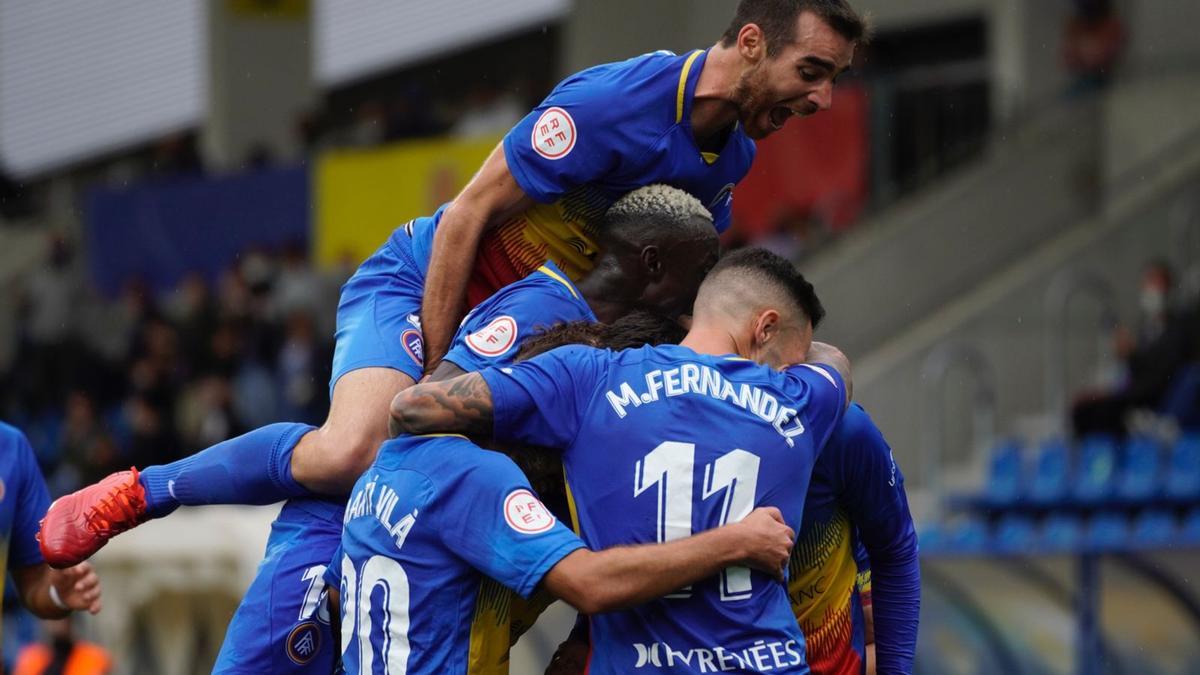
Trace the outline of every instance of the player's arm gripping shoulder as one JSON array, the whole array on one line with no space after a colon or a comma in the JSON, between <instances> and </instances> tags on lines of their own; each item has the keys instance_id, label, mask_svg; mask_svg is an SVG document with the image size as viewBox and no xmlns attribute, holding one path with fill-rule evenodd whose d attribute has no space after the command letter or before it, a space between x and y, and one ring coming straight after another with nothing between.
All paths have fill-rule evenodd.
<instances>
[{"instance_id":1,"label":"player's arm gripping shoulder","mask_svg":"<svg viewBox=\"0 0 1200 675\"><path fill-rule=\"evenodd\" d=\"M402 433L418 435L438 432L459 433L477 437L489 437L493 427L493 404L490 390L480 373L469 373L446 381L423 383L400 392L392 401L390 411L391 418L389 426L393 437Z\"/></svg>"}]
</instances>

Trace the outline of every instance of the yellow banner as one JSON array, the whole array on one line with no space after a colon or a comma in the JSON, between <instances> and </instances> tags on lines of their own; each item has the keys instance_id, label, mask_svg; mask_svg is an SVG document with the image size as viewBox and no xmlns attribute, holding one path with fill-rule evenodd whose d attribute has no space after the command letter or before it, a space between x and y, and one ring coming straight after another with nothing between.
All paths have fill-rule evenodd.
<instances>
[{"instance_id":1,"label":"yellow banner","mask_svg":"<svg viewBox=\"0 0 1200 675\"><path fill-rule=\"evenodd\" d=\"M479 168L500 139L490 137L482 139L412 141L369 150L341 150L325 152L317 160L314 178L315 217L314 222L314 254L320 264L329 265L351 258L357 263L373 253L396 228L415 217L432 214L441 204L451 200Z\"/></svg>"}]
</instances>

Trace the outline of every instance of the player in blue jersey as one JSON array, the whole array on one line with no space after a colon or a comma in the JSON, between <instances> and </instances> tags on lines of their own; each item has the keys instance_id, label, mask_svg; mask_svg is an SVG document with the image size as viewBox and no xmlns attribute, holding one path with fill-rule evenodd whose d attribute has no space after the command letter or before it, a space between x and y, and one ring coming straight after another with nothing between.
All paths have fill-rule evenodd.
<instances>
[{"instance_id":1,"label":"player in blue jersey","mask_svg":"<svg viewBox=\"0 0 1200 675\"><path fill-rule=\"evenodd\" d=\"M852 403L814 466L797 540L789 564L789 597L806 641L808 663L814 675L859 675L866 672L890 675L911 673L919 621L920 589L917 540L903 487L904 479L883 436L862 407ZM617 349L608 337L577 327L567 326L538 337L522 347L522 352L540 353L565 344L584 344ZM555 674L583 674L590 642L584 622L555 653ZM873 667L868 645L872 566L878 570L878 619L874 633L878 663Z\"/></svg>"},{"instance_id":2,"label":"player in blue jersey","mask_svg":"<svg viewBox=\"0 0 1200 675\"><path fill-rule=\"evenodd\" d=\"M44 563L36 540L38 519L44 514L50 502L48 490L28 441L18 429L0 422L0 582L10 571L25 607L41 618L62 618L74 610L87 610L94 614L101 609L99 578L87 563L63 570L53 570Z\"/></svg>"},{"instance_id":3,"label":"player in blue jersey","mask_svg":"<svg viewBox=\"0 0 1200 675\"><path fill-rule=\"evenodd\" d=\"M271 503L295 497L344 494L373 459L379 444L387 437L386 410L392 396L440 364L461 315L469 278L475 281L472 304L550 260L574 280L593 265L604 212L622 193L657 181L687 190L709 208L719 230L728 223L731 189L749 171L754 139L764 137L791 118L830 107L834 79L849 66L856 41L864 35L864 24L844 0L743 0L733 21L718 45L679 56L660 52L583 71L562 82L539 107L514 128L452 204L402 230L361 266L343 290L339 306L330 414L320 429L297 423L272 424L208 449L213 452L182 466L155 467L143 473L121 472L54 503L43 525L42 549L51 565L68 565L91 556L113 535L168 512L178 504ZM90 527L91 514L101 513L108 527ZM202 481L186 478L200 462ZM128 502L130 509L112 510L103 505Z\"/></svg>"},{"instance_id":4,"label":"player in blue jersey","mask_svg":"<svg viewBox=\"0 0 1200 675\"><path fill-rule=\"evenodd\" d=\"M529 276L503 289L474 309L461 326L452 351L433 379L443 379L490 365L509 365L516 352L516 345L535 329L577 320L611 322L635 308L651 308L675 315L689 310L703 275L715 263L719 245L709 214L697 200L679 189L656 185L635 190L610 208L602 240L604 249L595 269L576 286L550 260ZM289 500L274 523L262 565L231 622L214 673L289 672L328 672L335 660L321 577L340 539L345 500L306 498Z\"/></svg>"},{"instance_id":5,"label":"player in blue jersey","mask_svg":"<svg viewBox=\"0 0 1200 675\"><path fill-rule=\"evenodd\" d=\"M581 534L591 548L670 541L742 518L757 506L777 506L787 522L799 524L814 461L841 417L849 397L848 364L837 350L812 342L812 324L824 314L812 288L786 260L762 250L742 250L725 257L707 277L698 295L692 327L681 345L614 352L583 347L563 347L510 368L488 370L406 390L396 397L391 410L399 428L410 433L457 431L513 442L560 448ZM621 673L640 668L653 672L764 671L806 673L803 640L784 587L765 575L735 567L673 595L633 609L589 617L593 647L588 672ZM811 363L786 368L807 354Z\"/></svg>"},{"instance_id":6,"label":"player in blue jersey","mask_svg":"<svg viewBox=\"0 0 1200 675\"><path fill-rule=\"evenodd\" d=\"M848 410L815 465L795 549L789 565L789 595L807 641L810 667L817 675L857 675L868 671L866 609L873 612L876 665L873 672L883 675L911 674L919 620L920 588L917 540L903 487L903 477L882 434L862 408L855 403ZM868 584L869 604L856 587ZM860 576L858 556L867 566Z\"/></svg>"},{"instance_id":7,"label":"player in blue jersey","mask_svg":"<svg viewBox=\"0 0 1200 675\"><path fill-rule=\"evenodd\" d=\"M618 547L592 552L539 501L521 470L504 454L482 450L460 435L402 436L383 445L378 458L356 485L347 508L339 569L342 663L346 673L397 672L460 675L477 673L470 666L474 642L470 630L486 575L525 597L540 586L586 613L608 612L655 598L712 575L728 565L749 565L778 580L792 544L792 532L775 509L759 509L730 526L660 545Z\"/></svg>"}]
</instances>

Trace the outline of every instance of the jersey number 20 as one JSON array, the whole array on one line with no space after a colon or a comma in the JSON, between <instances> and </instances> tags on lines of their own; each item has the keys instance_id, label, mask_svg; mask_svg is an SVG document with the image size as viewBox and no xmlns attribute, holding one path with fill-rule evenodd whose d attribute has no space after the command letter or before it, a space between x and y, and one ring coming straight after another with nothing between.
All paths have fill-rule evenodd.
<instances>
[{"instance_id":1,"label":"jersey number 20","mask_svg":"<svg viewBox=\"0 0 1200 675\"><path fill-rule=\"evenodd\" d=\"M639 496L657 486L657 541L661 543L692 535L693 492L695 472L695 444L666 440L636 463L634 497ZM718 526L739 521L750 513L754 505L760 461L759 457L745 450L735 449L719 457L704 467L701 499L706 500L723 491ZM743 567L730 567L721 573L720 596L723 601L742 600L752 594L750 571ZM666 597L690 597L689 588Z\"/></svg>"},{"instance_id":2,"label":"jersey number 20","mask_svg":"<svg viewBox=\"0 0 1200 675\"><path fill-rule=\"evenodd\" d=\"M359 672L373 673L377 648L385 671L394 675L406 673L411 648L408 639L409 617L409 588L407 575L398 562L392 559L377 555L370 557L357 571L348 555L344 556L341 565L342 614L341 627L344 661L352 643L357 643ZM372 595L380 599L380 625L372 626Z\"/></svg>"}]
</instances>

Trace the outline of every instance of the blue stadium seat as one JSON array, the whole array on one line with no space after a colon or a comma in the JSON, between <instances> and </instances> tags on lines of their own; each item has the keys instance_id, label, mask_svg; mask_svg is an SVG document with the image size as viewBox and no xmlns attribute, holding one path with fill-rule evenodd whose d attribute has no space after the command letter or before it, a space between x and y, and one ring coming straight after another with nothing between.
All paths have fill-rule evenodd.
<instances>
[{"instance_id":1,"label":"blue stadium seat","mask_svg":"<svg viewBox=\"0 0 1200 675\"><path fill-rule=\"evenodd\" d=\"M1168 511L1148 510L1142 514L1134 521L1131 539L1138 547L1160 547L1169 546L1174 540L1176 529L1175 517Z\"/></svg>"},{"instance_id":2,"label":"blue stadium seat","mask_svg":"<svg viewBox=\"0 0 1200 675\"><path fill-rule=\"evenodd\" d=\"M935 554L941 552L945 547L945 542L946 534L943 526L937 523L925 523L918 526L918 537L920 554Z\"/></svg>"},{"instance_id":3,"label":"blue stadium seat","mask_svg":"<svg viewBox=\"0 0 1200 675\"><path fill-rule=\"evenodd\" d=\"M981 520L974 518L969 518L950 525L945 531L944 550L959 553L976 553L981 552L986 548L988 537L987 527Z\"/></svg>"},{"instance_id":4,"label":"blue stadium seat","mask_svg":"<svg viewBox=\"0 0 1200 675\"><path fill-rule=\"evenodd\" d=\"M1060 501L1066 496L1069 476L1069 452L1067 446L1060 440L1055 439L1044 442L1040 449L1028 496L1035 502L1043 504Z\"/></svg>"},{"instance_id":5,"label":"blue stadium seat","mask_svg":"<svg viewBox=\"0 0 1200 675\"><path fill-rule=\"evenodd\" d=\"M1184 519L1179 531L1179 539L1187 543L1195 545L1200 545L1200 508L1196 508L1187 514Z\"/></svg>"},{"instance_id":6,"label":"blue stadium seat","mask_svg":"<svg viewBox=\"0 0 1200 675\"><path fill-rule=\"evenodd\" d=\"M1165 491L1168 496L1177 499L1185 499L1200 498L1200 435L1185 435L1178 440L1172 452L1165 482Z\"/></svg>"},{"instance_id":7,"label":"blue stadium seat","mask_svg":"<svg viewBox=\"0 0 1200 675\"><path fill-rule=\"evenodd\" d=\"M1004 518L997 524L992 541L993 548L1000 552L1013 554L1034 552L1038 537L1032 520L1027 517L1018 515L1011 515Z\"/></svg>"},{"instance_id":8,"label":"blue stadium seat","mask_svg":"<svg viewBox=\"0 0 1200 675\"><path fill-rule=\"evenodd\" d=\"M1127 443L1124 452L1125 457L1121 473L1118 479L1116 493L1123 499L1130 501L1143 501L1156 497L1159 487L1159 471L1161 447L1155 439L1144 436L1132 437Z\"/></svg>"},{"instance_id":9,"label":"blue stadium seat","mask_svg":"<svg viewBox=\"0 0 1200 675\"><path fill-rule=\"evenodd\" d=\"M1094 435L1083 439L1080 448L1080 457L1073 488L1074 498L1087 503L1097 503L1112 496L1117 465L1117 439L1106 435Z\"/></svg>"},{"instance_id":10,"label":"blue stadium seat","mask_svg":"<svg viewBox=\"0 0 1200 675\"><path fill-rule=\"evenodd\" d=\"M1053 515L1046 518L1041 529L1040 544L1041 549L1050 552L1070 552L1078 549L1082 538L1083 530L1082 521L1075 515Z\"/></svg>"},{"instance_id":11,"label":"blue stadium seat","mask_svg":"<svg viewBox=\"0 0 1200 675\"><path fill-rule=\"evenodd\" d=\"M1123 514L1109 513L1102 513L1093 517L1087 525L1084 536L1084 544L1091 550L1105 551L1118 550L1126 547L1129 531L1127 519Z\"/></svg>"},{"instance_id":12,"label":"blue stadium seat","mask_svg":"<svg viewBox=\"0 0 1200 675\"><path fill-rule=\"evenodd\" d=\"M1023 479L1021 447L1017 441L1005 441L996 446L993 450L991 458L989 477L986 493L989 503L1000 506L1012 504L1019 501L1024 484Z\"/></svg>"}]
</instances>

